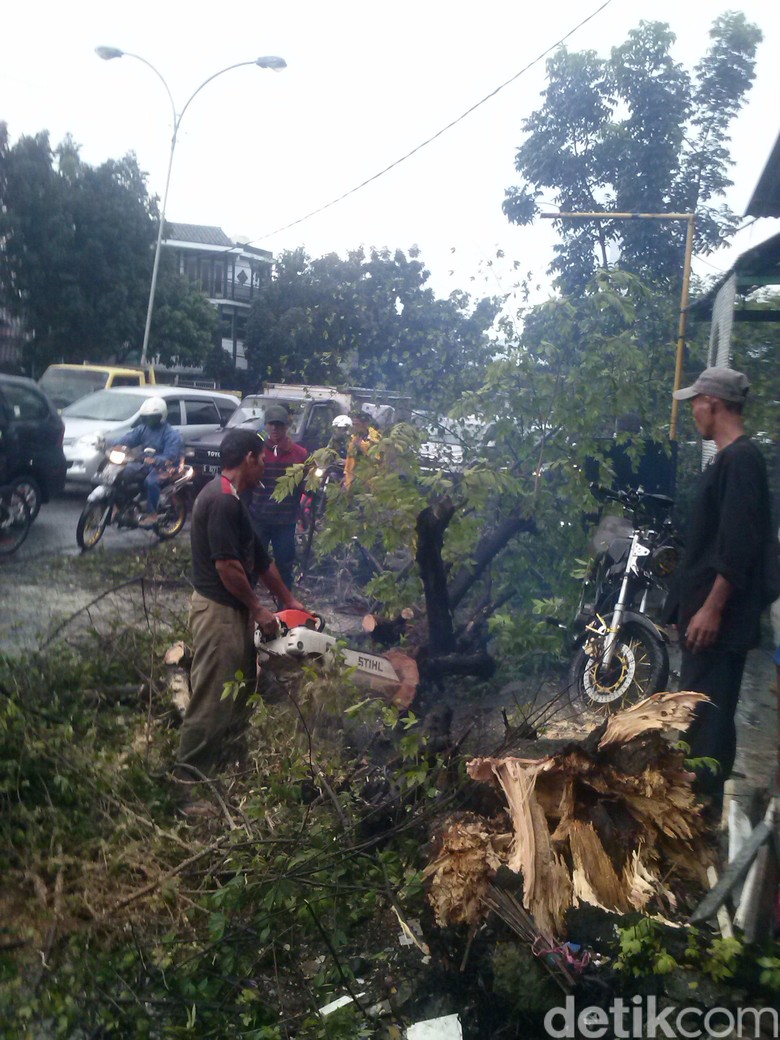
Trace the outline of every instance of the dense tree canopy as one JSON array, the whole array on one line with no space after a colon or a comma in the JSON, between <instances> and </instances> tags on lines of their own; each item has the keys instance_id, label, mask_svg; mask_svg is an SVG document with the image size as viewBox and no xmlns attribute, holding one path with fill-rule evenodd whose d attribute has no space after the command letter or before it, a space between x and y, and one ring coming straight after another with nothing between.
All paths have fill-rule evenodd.
<instances>
[{"instance_id":1,"label":"dense tree canopy","mask_svg":"<svg viewBox=\"0 0 780 1040\"><path fill-rule=\"evenodd\" d=\"M77 147L68 139L52 150L46 133L21 138L11 147L5 129L0 137L2 207L0 211L0 299L12 314L22 319L32 338L25 366L37 373L51 360L99 361L112 356L124 357L138 342L143 326L155 233L153 205L146 192L144 177L133 155L92 168L80 160Z\"/></svg>"},{"instance_id":2,"label":"dense tree canopy","mask_svg":"<svg viewBox=\"0 0 780 1040\"><path fill-rule=\"evenodd\" d=\"M541 107L523 123L526 138L516 155L516 167L524 182L507 190L503 208L510 221L526 225L538 215L540 202L553 203L565 211L696 212L696 251L706 253L718 247L734 230L738 218L718 201L729 184L728 127L742 106L754 77L754 55L762 33L741 14L731 12L716 19L710 32L711 46L691 74L671 57L675 37L666 24L644 21L604 60L593 51L571 52L562 47L547 62L548 82ZM597 266L615 262L648 282L680 280L685 227L681 224L652 221L601 220L575 224L558 222L561 237L551 269L562 292L582 292Z\"/></svg>"},{"instance_id":3,"label":"dense tree canopy","mask_svg":"<svg viewBox=\"0 0 780 1040\"><path fill-rule=\"evenodd\" d=\"M147 307L158 213L156 201L148 196L145 177L133 155L92 167L81 160L77 146L68 138L53 150L47 133L21 137L12 145L5 124L0 124L0 305L21 321L31 337L25 348L24 369L37 376L48 363L137 359L140 350ZM159 282L151 345L164 362L201 363L211 347L216 322L212 310L202 297L163 266Z\"/></svg>"},{"instance_id":4,"label":"dense tree canopy","mask_svg":"<svg viewBox=\"0 0 780 1040\"><path fill-rule=\"evenodd\" d=\"M253 306L248 323L247 354L251 371L259 378L318 383L336 382L410 391L417 400L441 404L454 402L461 390L478 386L489 356L486 334L497 312L496 302L486 298L473 303L467 293L452 293L448 299L438 299L427 285L428 273L415 251L354 250L344 260L333 253L313 260L301 249L282 253L277 260L275 275Z\"/></svg>"},{"instance_id":5,"label":"dense tree canopy","mask_svg":"<svg viewBox=\"0 0 780 1040\"><path fill-rule=\"evenodd\" d=\"M218 322L216 310L196 284L186 277L177 273L171 257L163 255L156 290L149 345L150 356L155 357L164 365L201 366L209 356L214 346ZM232 360L225 354L232 370Z\"/></svg>"}]
</instances>

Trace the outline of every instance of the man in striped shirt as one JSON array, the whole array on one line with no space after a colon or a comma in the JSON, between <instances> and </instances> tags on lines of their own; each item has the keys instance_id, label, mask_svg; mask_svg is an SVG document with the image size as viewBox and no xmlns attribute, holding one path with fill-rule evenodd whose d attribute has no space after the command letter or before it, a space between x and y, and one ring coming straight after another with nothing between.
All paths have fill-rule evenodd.
<instances>
[{"instance_id":1,"label":"man in striped shirt","mask_svg":"<svg viewBox=\"0 0 780 1040\"><path fill-rule=\"evenodd\" d=\"M274 501L272 497L279 480L290 466L303 463L308 459L308 452L304 447L293 442L288 434L289 414L282 404L273 404L266 407L265 416L267 435L263 452L264 473L262 483L253 493L249 509L254 529L264 549L270 551L283 582L287 588L292 587L295 558L295 529L298 518L300 499L300 487L296 488L281 501Z\"/></svg>"}]
</instances>

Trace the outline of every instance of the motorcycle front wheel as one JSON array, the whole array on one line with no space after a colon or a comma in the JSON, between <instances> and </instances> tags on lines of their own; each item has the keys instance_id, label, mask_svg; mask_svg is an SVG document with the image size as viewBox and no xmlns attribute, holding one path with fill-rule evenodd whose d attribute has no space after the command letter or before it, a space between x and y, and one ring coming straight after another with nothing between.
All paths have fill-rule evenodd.
<instances>
[{"instance_id":1,"label":"motorcycle front wheel","mask_svg":"<svg viewBox=\"0 0 780 1040\"><path fill-rule=\"evenodd\" d=\"M569 670L569 696L575 706L588 708L603 714L612 714L666 688L669 670L668 654L665 645L643 626L629 622L619 632L612 660L608 666L603 665L598 652L592 655L583 648L578 651ZM594 636L588 645L591 649L598 650L603 639Z\"/></svg>"},{"instance_id":2,"label":"motorcycle front wheel","mask_svg":"<svg viewBox=\"0 0 780 1040\"><path fill-rule=\"evenodd\" d=\"M91 549L99 542L106 528L111 512L112 504L104 499L86 504L79 518L76 532L77 544L84 551Z\"/></svg>"},{"instance_id":3,"label":"motorcycle front wheel","mask_svg":"<svg viewBox=\"0 0 780 1040\"><path fill-rule=\"evenodd\" d=\"M25 540L29 532L32 520L28 505L23 495L14 488L7 487L0 490L0 556L9 555L17 550Z\"/></svg>"},{"instance_id":4,"label":"motorcycle front wheel","mask_svg":"<svg viewBox=\"0 0 780 1040\"><path fill-rule=\"evenodd\" d=\"M177 491L166 500L160 502L159 519L156 528L157 535L162 540L170 539L179 534L185 523L187 513L186 500L184 494Z\"/></svg>"}]
</instances>

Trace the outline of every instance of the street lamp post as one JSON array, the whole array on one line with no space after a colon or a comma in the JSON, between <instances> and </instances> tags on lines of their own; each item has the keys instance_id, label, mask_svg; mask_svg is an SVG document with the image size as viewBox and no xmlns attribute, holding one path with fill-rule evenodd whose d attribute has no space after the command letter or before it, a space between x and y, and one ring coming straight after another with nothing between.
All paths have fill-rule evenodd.
<instances>
[{"instance_id":1,"label":"street lamp post","mask_svg":"<svg viewBox=\"0 0 780 1040\"><path fill-rule=\"evenodd\" d=\"M139 55L113 47L101 46L95 48L95 53L102 59L106 61L126 56L138 60L148 67L157 77L164 87L171 105L173 128L165 186L163 194L159 225L156 243L140 362L142 365L146 363L160 257L169 188L173 163L179 128L184 115L194 98L212 81L225 73L237 68L249 65L256 65L262 68L278 71L286 67L285 59L277 56L264 56L251 61L240 62L221 69L204 80L191 94L178 114L171 92L165 79L156 67Z\"/></svg>"}]
</instances>

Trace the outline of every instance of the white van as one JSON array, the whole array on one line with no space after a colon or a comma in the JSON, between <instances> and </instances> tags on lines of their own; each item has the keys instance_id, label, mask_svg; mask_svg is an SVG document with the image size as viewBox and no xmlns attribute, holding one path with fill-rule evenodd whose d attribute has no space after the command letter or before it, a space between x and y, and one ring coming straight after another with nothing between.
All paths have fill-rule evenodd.
<instances>
[{"instance_id":1,"label":"white van","mask_svg":"<svg viewBox=\"0 0 780 1040\"><path fill-rule=\"evenodd\" d=\"M165 400L168 408L168 421L180 431L186 445L204 434L212 432L225 425L240 403L238 397L225 392L181 387L155 385L149 386L99 390L80 399L63 410L62 416L65 426L63 447L68 468L67 482L88 483L92 481L101 458L101 452L98 446L101 440L112 440L131 430L137 421L142 403L148 397L159 396Z\"/></svg>"}]
</instances>

